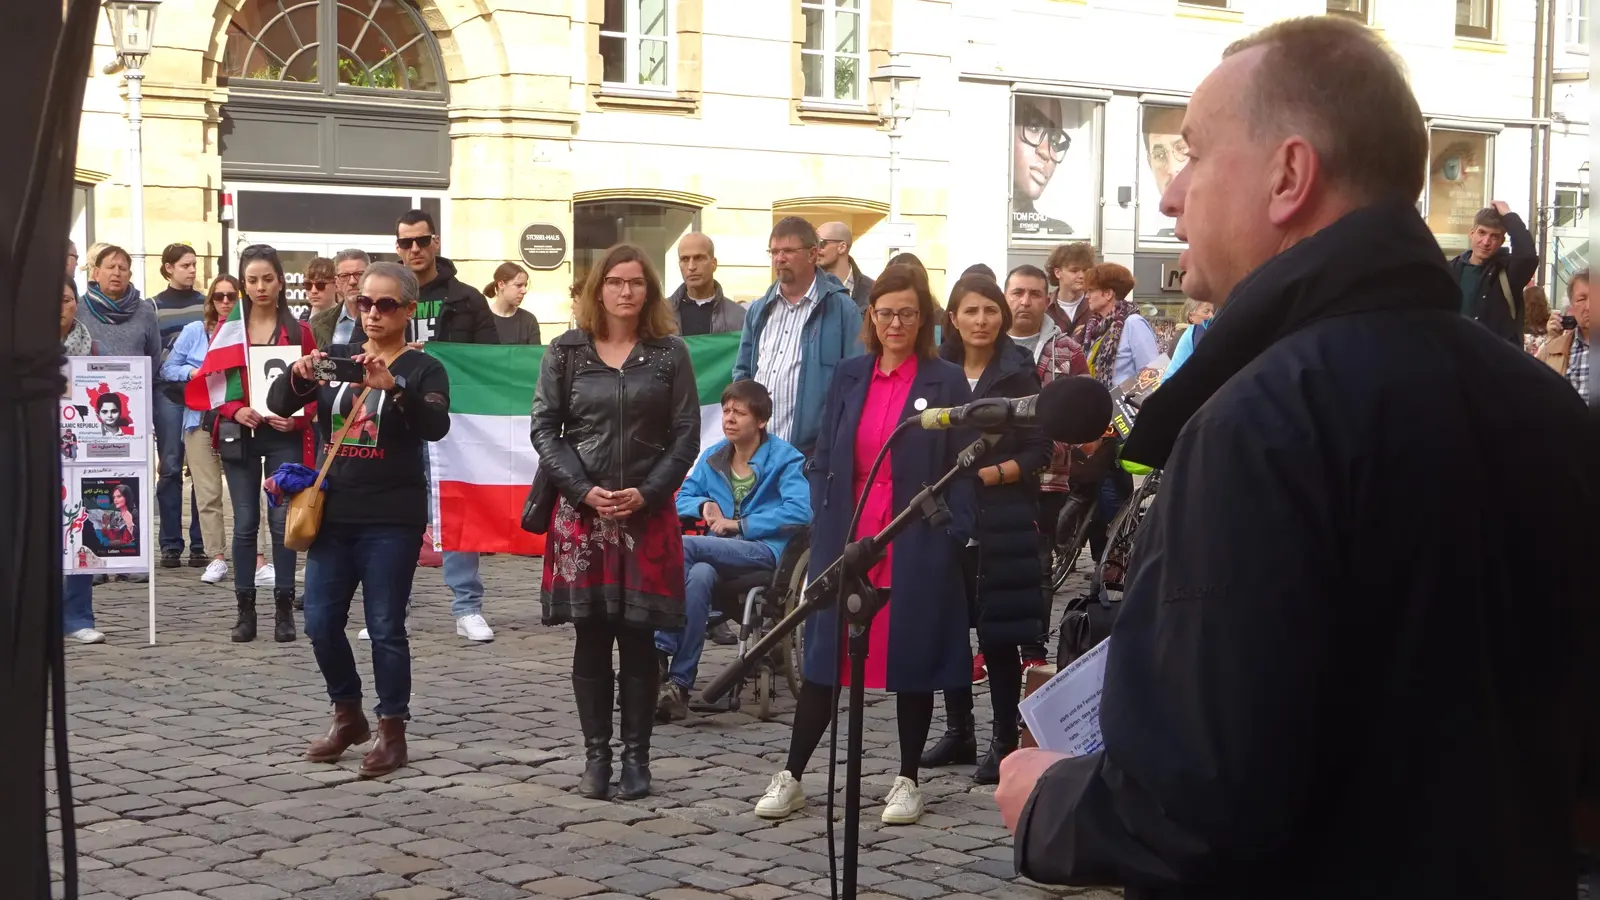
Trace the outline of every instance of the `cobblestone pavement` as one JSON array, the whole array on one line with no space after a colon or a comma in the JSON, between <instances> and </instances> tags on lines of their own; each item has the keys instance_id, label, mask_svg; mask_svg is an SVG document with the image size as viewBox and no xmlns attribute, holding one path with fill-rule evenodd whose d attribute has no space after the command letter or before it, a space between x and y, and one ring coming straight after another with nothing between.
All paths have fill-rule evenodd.
<instances>
[{"instance_id":1,"label":"cobblestone pavement","mask_svg":"<svg viewBox=\"0 0 1600 900\"><path fill-rule=\"evenodd\" d=\"M307 639L281 645L270 641L270 612L257 643L230 644L232 591L200 584L194 568L159 571L159 644L145 644L145 585L112 584L95 588L96 614L107 644L68 647L72 771L77 806L80 898L158 900L512 900L518 898L803 900L829 894L820 748L807 780L812 802L807 811L779 825L757 820L750 809L785 756L792 703L783 687L776 720L764 723L743 712L700 717L655 730L653 796L641 802L596 802L572 794L581 766L580 737L568 687L571 629L539 625L537 561L502 556L483 558L486 610L498 640L479 646L455 636L441 571L420 569L411 623L414 676L409 767L374 782L356 777L357 752L335 766L302 762L304 744L327 726L328 706ZM1113 892L1041 889L1013 876L1011 842L992 803L992 789L973 786L970 766L925 773L928 812L917 827L880 827L878 804L897 765L892 704L869 696L865 740L867 780L860 881L871 900L1080 897L1109 900ZM709 645L701 684L732 660L732 650ZM356 658L365 679L371 674L368 645L359 644ZM986 703L979 697L980 739L987 734Z\"/></svg>"}]
</instances>

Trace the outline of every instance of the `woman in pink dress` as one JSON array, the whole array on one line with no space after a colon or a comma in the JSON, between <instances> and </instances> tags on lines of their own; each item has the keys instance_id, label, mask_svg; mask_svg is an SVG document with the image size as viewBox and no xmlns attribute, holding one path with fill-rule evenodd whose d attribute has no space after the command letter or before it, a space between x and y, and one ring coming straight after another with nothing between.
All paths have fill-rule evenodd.
<instances>
[{"instance_id":1,"label":"woman in pink dress","mask_svg":"<svg viewBox=\"0 0 1600 900\"><path fill-rule=\"evenodd\" d=\"M865 475L897 424L927 408L959 406L972 399L962 368L937 357L934 344L935 306L926 282L907 266L890 266L874 284L861 335L869 354L840 362L830 384L810 475L813 516L810 574L815 579L839 556L848 540L878 533L924 485L933 483L955 465L956 456L974 437L964 432L912 429L898 438L870 484ZM952 516L938 526L919 519L898 537L867 577L889 600L872 624L864 687L895 693L902 766L885 799L884 824L914 824L924 808L916 772L932 719L935 691L969 686L971 666L967 603L959 558L972 531L974 479L959 479L945 498ZM805 623L804 685L797 705L788 761L755 807L758 817L782 819L806 805L800 779L833 714L836 686L848 685L848 660L832 609L816 613ZM858 528L849 533L852 511L861 497L866 499Z\"/></svg>"}]
</instances>

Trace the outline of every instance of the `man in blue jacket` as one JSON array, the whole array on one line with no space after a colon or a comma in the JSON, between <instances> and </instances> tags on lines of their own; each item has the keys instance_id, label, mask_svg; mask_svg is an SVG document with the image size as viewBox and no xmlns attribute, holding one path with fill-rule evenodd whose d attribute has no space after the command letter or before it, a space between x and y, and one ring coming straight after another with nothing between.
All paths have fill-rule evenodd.
<instances>
[{"instance_id":1,"label":"man in blue jacket","mask_svg":"<svg viewBox=\"0 0 1600 900\"><path fill-rule=\"evenodd\" d=\"M768 390L753 380L740 380L728 385L721 398L725 439L712 446L693 469L677 495L679 516L704 519L710 534L684 537L686 621L683 631L657 631L656 643L663 672L657 715L662 722L686 718L688 694L695 684L713 592L720 578L774 570L791 535L810 522L809 486L803 470L806 458L784 439L766 433L774 406Z\"/></svg>"},{"instance_id":2,"label":"man in blue jacket","mask_svg":"<svg viewBox=\"0 0 1600 900\"><path fill-rule=\"evenodd\" d=\"M862 353L860 341L862 313L838 279L817 266L819 238L814 227L802 218L790 216L776 222L769 239L769 254L778 279L769 291L750 305L744 322L739 350L732 374L734 380L753 379L767 387L772 396L771 432L809 456L816 442L820 414L829 380L838 361Z\"/></svg>"}]
</instances>

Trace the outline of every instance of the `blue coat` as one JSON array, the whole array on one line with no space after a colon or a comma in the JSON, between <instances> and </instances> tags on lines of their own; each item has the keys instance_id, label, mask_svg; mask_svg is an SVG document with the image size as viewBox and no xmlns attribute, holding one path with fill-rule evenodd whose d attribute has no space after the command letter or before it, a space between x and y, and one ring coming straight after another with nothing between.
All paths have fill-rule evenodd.
<instances>
[{"instance_id":1,"label":"blue coat","mask_svg":"<svg viewBox=\"0 0 1600 900\"><path fill-rule=\"evenodd\" d=\"M767 435L752 457L750 464L756 478L754 485L742 504L738 518L744 539L764 542L772 551L775 559L780 559L792 535L807 525L811 518L809 487L804 472L805 457L789 443L775 436ZM678 515L698 518L705 502L715 502L724 514L732 514L735 508L730 477L731 443L725 439L713 445L694 467L677 495Z\"/></svg>"},{"instance_id":2,"label":"blue coat","mask_svg":"<svg viewBox=\"0 0 1600 900\"><path fill-rule=\"evenodd\" d=\"M969 536L974 533L974 476L956 480L945 498L951 513L951 522L938 530L919 518L894 543L886 689L892 692L927 692L971 686L971 665L968 612L961 560ZM843 552L856 499L854 491L856 436L877 356L859 356L839 363L822 410L820 431L810 476L813 519L809 575L815 580ZM957 455L975 436L963 430L929 431L913 428L896 439L891 454L894 511L904 509L923 486L934 483L955 465ZM969 403L972 395L961 368L939 359L923 359L901 418L915 416L919 397L927 407L949 407ZM845 649L835 651L836 619L832 608L815 613L806 621L804 637L804 675L808 680L825 685L835 684Z\"/></svg>"},{"instance_id":3,"label":"blue coat","mask_svg":"<svg viewBox=\"0 0 1600 900\"><path fill-rule=\"evenodd\" d=\"M818 302L803 326L800 378L795 404L791 443L802 452L810 451L818 440L819 412L836 366L844 359L859 356L863 352L860 337L862 311L834 276L818 267L816 271ZM765 295L751 303L744 320L740 345L732 374L733 380L753 379L759 367L759 341L775 301L781 303L776 282Z\"/></svg>"}]
</instances>

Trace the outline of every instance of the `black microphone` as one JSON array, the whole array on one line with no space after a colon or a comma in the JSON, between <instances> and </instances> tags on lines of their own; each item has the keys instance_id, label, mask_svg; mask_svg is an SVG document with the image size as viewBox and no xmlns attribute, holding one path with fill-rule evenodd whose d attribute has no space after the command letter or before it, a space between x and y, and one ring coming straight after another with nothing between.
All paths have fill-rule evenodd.
<instances>
[{"instance_id":1,"label":"black microphone","mask_svg":"<svg viewBox=\"0 0 1600 900\"><path fill-rule=\"evenodd\" d=\"M986 431L998 431L1013 427L1038 427L1054 441L1072 444L1089 443L1102 437L1112 417L1113 407L1108 388L1086 375L1053 380L1039 394L1015 399L984 398L960 407L927 409L920 413L919 421L922 428L932 430L965 427Z\"/></svg>"}]
</instances>

